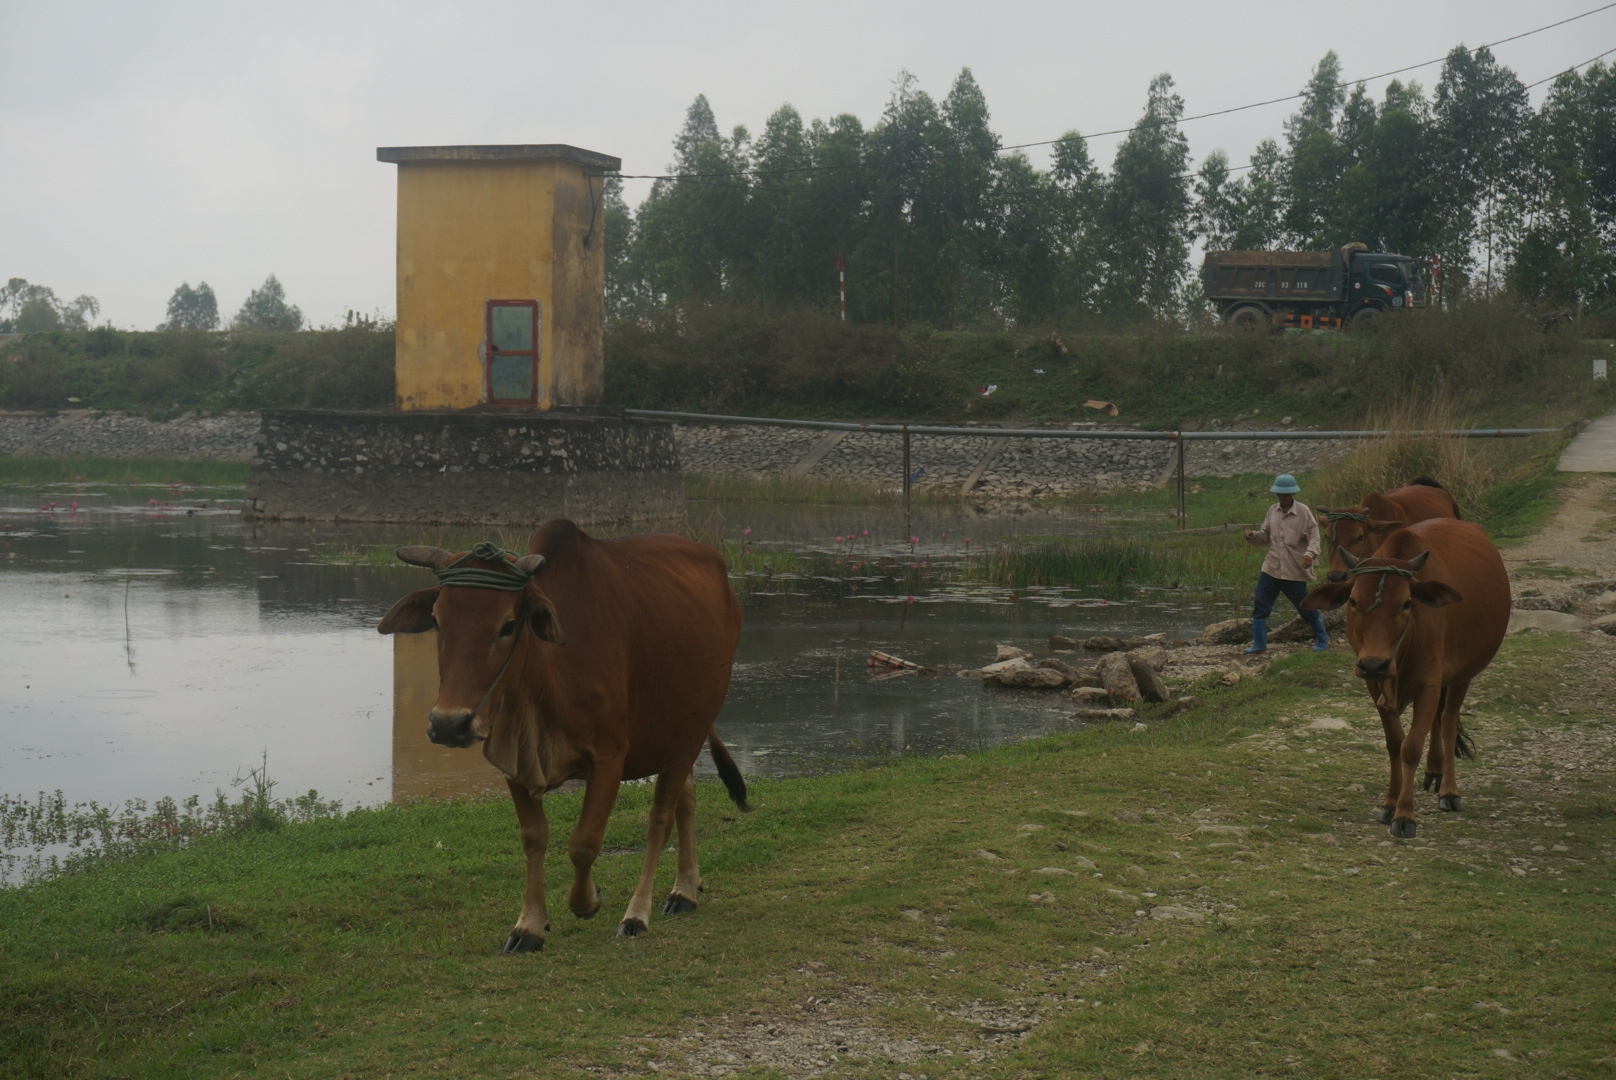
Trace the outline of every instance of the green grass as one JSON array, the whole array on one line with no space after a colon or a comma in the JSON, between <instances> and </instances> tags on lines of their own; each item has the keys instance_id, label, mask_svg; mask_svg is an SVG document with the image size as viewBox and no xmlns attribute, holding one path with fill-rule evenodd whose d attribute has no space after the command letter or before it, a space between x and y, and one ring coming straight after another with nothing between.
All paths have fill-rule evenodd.
<instances>
[{"instance_id":1,"label":"green grass","mask_svg":"<svg viewBox=\"0 0 1616 1080\"><path fill-rule=\"evenodd\" d=\"M59 457L0 455L0 484L45 484L83 482L100 484L155 485L183 484L204 487L245 487L249 466L244 462L228 462L140 458L136 459L93 457Z\"/></svg>"},{"instance_id":2,"label":"green grass","mask_svg":"<svg viewBox=\"0 0 1616 1080\"><path fill-rule=\"evenodd\" d=\"M11 1076L576 1076L580 1070L677 1075L733 1057L747 1078L807 1074L867 1077L1085 1076L1176 1077L1431 1075L1601 1075L1616 1052L1616 929L1607 916L1615 883L1616 795L1601 709L1570 673L1600 657L1573 637L1515 636L1477 685L1479 758L1460 767L1468 811L1445 816L1422 794L1420 840L1392 844L1370 819L1386 764L1370 706L1339 653L1283 659L1263 678L1200 691L1204 705L1141 731L1103 726L956 759L910 759L813 779L756 783L754 814L737 815L713 785L703 785L698 821L707 887L699 912L654 920L649 938L620 942L611 933L639 865L648 790L624 789L597 869L608 903L598 920L583 923L564 912L565 838L579 808L577 796L551 796L553 933L542 955L497 955L520 898L521 860L513 814L503 800L390 806L123 861L0 895L0 1059ZM1138 916L1159 904L1190 908L1200 924ZM770 1046L822 1043L793 1065ZM1346 731L1309 729L1321 714L1347 718ZM1195 832L1204 823L1245 827L1243 836Z\"/></svg>"}]
</instances>

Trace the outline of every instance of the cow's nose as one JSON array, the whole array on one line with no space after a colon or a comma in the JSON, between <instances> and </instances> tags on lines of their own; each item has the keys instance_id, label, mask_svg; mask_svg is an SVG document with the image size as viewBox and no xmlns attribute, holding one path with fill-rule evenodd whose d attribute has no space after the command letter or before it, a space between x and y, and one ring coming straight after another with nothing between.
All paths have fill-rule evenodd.
<instances>
[{"instance_id":1,"label":"cow's nose","mask_svg":"<svg viewBox=\"0 0 1616 1080\"><path fill-rule=\"evenodd\" d=\"M1389 658L1359 658L1357 665L1360 676L1366 679L1383 679L1387 677L1390 670L1391 662Z\"/></svg>"},{"instance_id":2,"label":"cow's nose","mask_svg":"<svg viewBox=\"0 0 1616 1080\"><path fill-rule=\"evenodd\" d=\"M1327 581L1331 583L1338 583L1346 581L1349 575L1346 571L1336 570L1332 570L1327 573Z\"/></svg>"},{"instance_id":3,"label":"cow's nose","mask_svg":"<svg viewBox=\"0 0 1616 1080\"><path fill-rule=\"evenodd\" d=\"M451 747L462 748L470 746L476 739L473 729L474 712L467 710L443 711L433 709L429 714L428 738L433 743Z\"/></svg>"}]
</instances>

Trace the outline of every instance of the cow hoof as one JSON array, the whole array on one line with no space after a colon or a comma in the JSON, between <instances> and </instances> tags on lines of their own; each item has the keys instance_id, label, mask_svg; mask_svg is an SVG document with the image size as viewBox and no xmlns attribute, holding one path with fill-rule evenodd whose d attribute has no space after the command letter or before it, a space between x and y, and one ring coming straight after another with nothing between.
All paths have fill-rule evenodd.
<instances>
[{"instance_id":1,"label":"cow hoof","mask_svg":"<svg viewBox=\"0 0 1616 1080\"><path fill-rule=\"evenodd\" d=\"M696 902L676 893L670 893L661 912L665 915L681 914L696 910L697 906Z\"/></svg>"},{"instance_id":2,"label":"cow hoof","mask_svg":"<svg viewBox=\"0 0 1616 1080\"><path fill-rule=\"evenodd\" d=\"M1433 773L1429 771L1425 773L1423 781L1423 789L1428 792L1435 790L1440 787L1442 777L1442 773Z\"/></svg>"},{"instance_id":3,"label":"cow hoof","mask_svg":"<svg viewBox=\"0 0 1616 1080\"><path fill-rule=\"evenodd\" d=\"M589 919L595 916L601 908L604 894L600 886L596 885L594 902L592 906L582 908L570 905L574 915L581 919Z\"/></svg>"},{"instance_id":4,"label":"cow hoof","mask_svg":"<svg viewBox=\"0 0 1616 1080\"><path fill-rule=\"evenodd\" d=\"M617 936L631 938L642 936L648 933L648 928L645 922L637 918L629 918L622 921L617 928Z\"/></svg>"},{"instance_id":5,"label":"cow hoof","mask_svg":"<svg viewBox=\"0 0 1616 1080\"><path fill-rule=\"evenodd\" d=\"M1440 796L1438 803L1439 810L1453 812L1459 812L1463 810L1463 805L1462 798L1456 794Z\"/></svg>"},{"instance_id":6,"label":"cow hoof","mask_svg":"<svg viewBox=\"0 0 1616 1080\"><path fill-rule=\"evenodd\" d=\"M1411 839L1416 836L1417 824L1414 820L1398 818L1392 821L1390 828L1390 833L1392 837L1400 839Z\"/></svg>"},{"instance_id":7,"label":"cow hoof","mask_svg":"<svg viewBox=\"0 0 1616 1080\"><path fill-rule=\"evenodd\" d=\"M516 929L511 932L502 950L502 954L513 954L538 952L543 950L545 942L544 938L520 929Z\"/></svg>"},{"instance_id":8,"label":"cow hoof","mask_svg":"<svg viewBox=\"0 0 1616 1080\"><path fill-rule=\"evenodd\" d=\"M1377 813L1376 819L1379 824L1388 825L1392 823L1395 812L1395 808L1390 806L1382 806Z\"/></svg>"}]
</instances>

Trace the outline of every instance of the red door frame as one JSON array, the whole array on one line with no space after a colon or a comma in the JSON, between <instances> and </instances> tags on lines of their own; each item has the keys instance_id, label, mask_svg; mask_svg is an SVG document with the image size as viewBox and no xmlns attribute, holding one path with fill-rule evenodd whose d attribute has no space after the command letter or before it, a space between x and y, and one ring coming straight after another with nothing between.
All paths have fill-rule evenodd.
<instances>
[{"instance_id":1,"label":"red door frame","mask_svg":"<svg viewBox=\"0 0 1616 1080\"><path fill-rule=\"evenodd\" d=\"M492 407L520 408L525 407L537 407L539 387L540 316L539 303L535 300L491 299L485 302L485 340L487 344L487 358L484 363L485 373L485 403ZM526 399L497 399L493 397L492 366L496 351L492 326L492 312L497 307L527 307L531 310L533 350L529 351L503 350L501 354L507 356L529 356L531 363L531 395Z\"/></svg>"}]
</instances>

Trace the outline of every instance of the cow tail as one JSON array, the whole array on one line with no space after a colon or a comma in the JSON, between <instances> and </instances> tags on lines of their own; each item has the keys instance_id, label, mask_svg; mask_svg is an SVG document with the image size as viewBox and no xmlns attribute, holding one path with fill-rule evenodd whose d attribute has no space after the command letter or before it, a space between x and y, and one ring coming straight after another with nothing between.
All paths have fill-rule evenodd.
<instances>
[{"instance_id":1,"label":"cow tail","mask_svg":"<svg viewBox=\"0 0 1616 1080\"><path fill-rule=\"evenodd\" d=\"M1466 731L1461 720L1457 729L1455 758L1475 758L1475 745L1470 735Z\"/></svg>"},{"instance_id":2,"label":"cow tail","mask_svg":"<svg viewBox=\"0 0 1616 1080\"><path fill-rule=\"evenodd\" d=\"M741 811L749 813L751 809L747 801L747 788L745 780L725 745L714 730L709 734L708 747L718 773L730 797Z\"/></svg>"}]
</instances>

